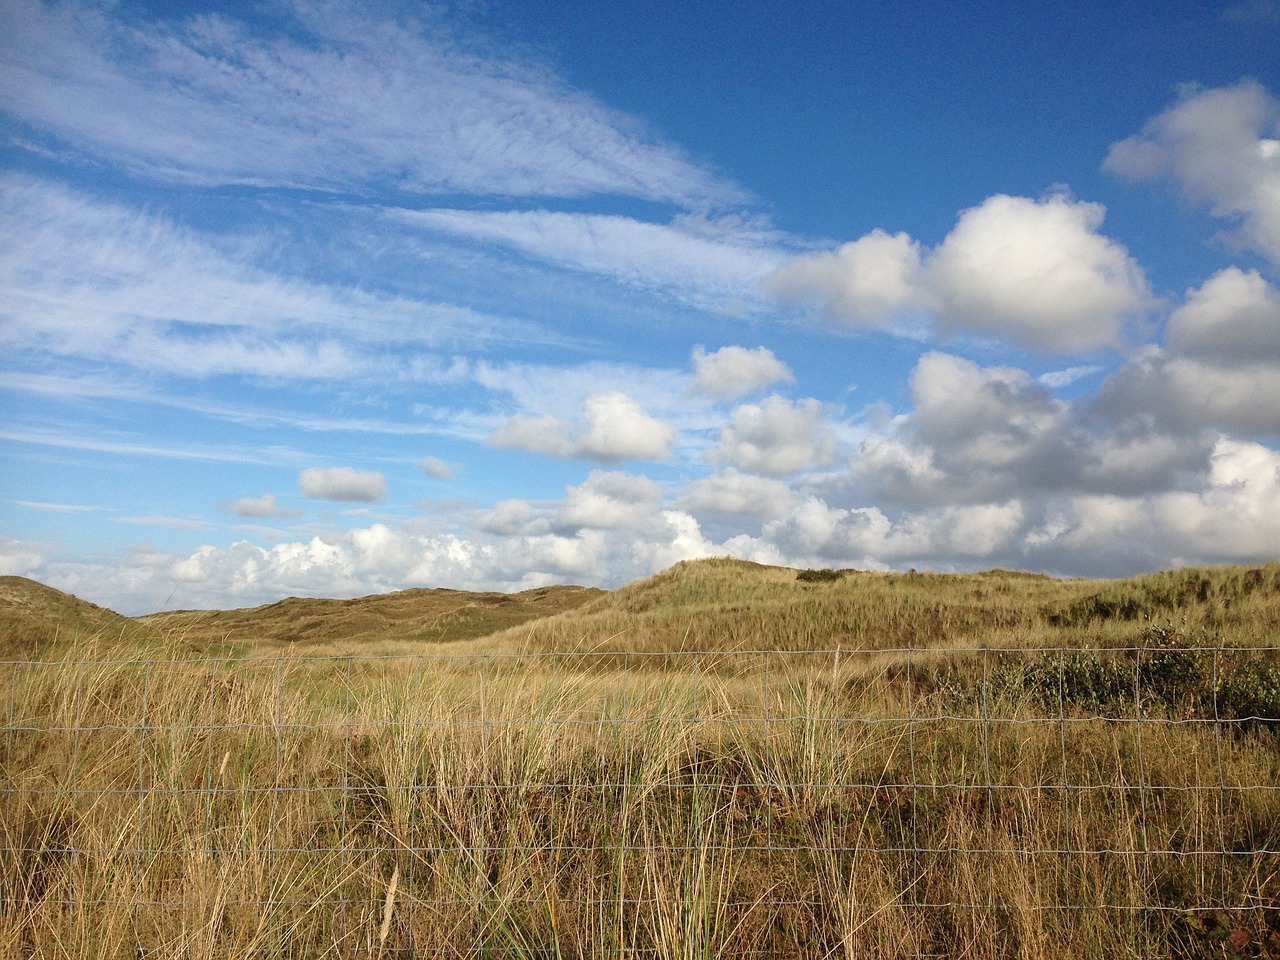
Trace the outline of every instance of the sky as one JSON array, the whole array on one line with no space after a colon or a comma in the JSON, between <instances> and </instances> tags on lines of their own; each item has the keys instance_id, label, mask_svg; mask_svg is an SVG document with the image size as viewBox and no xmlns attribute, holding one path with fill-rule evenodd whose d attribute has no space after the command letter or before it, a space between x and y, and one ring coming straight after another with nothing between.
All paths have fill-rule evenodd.
<instances>
[{"instance_id":1,"label":"sky","mask_svg":"<svg viewBox=\"0 0 1280 960\"><path fill-rule=\"evenodd\" d=\"M252 606L290 596L350 597L419 586L514 591L560 582L616 587L685 559L722 556L800 567L965 571L999 567L1108 578L1192 564L1266 563L1280 552L1280 2L920 2L767 3L558 0L164 2L137 0L0 0L0 573L27 576L124 613Z\"/></svg>"}]
</instances>

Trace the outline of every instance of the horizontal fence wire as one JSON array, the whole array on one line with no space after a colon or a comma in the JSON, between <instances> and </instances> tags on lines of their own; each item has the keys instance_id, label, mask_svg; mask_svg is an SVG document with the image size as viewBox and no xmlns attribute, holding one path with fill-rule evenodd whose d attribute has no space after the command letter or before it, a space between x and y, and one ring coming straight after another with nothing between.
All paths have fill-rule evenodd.
<instances>
[{"instance_id":1,"label":"horizontal fence wire","mask_svg":"<svg viewBox=\"0 0 1280 960\"><path fill-rule=\"evenodd\" d=\"M1237 955L1280 956L1280 647L1100 647L684 651L427 652L410 655L53 659L0 662L0 954L37 957L47 942L80 944L82 956L679 956L692 943L708 956L947 956L992 935L1023 956L1037 935L1047 943L1088 915L1143 954L1176 956L1188 944L1238 941Z\"/></svg>"}]
</instances>

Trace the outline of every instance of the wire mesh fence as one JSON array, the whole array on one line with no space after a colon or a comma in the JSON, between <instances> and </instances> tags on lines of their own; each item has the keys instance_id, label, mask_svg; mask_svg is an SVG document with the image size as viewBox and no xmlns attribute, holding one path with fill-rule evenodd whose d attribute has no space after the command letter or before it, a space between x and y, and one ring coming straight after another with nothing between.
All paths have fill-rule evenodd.
<instances>
[{"instance_id":1,"label":"wire mesh fence","mask_svg":"<svg viewBox=\"0 0 1280 960\"><path fill-rule=\"evenodd\" d=\"M93 659L0 663L6 714L0 742L0 952L5 956L484 956L488 957L1098 955L1280 955L1279 648L1123 648L639 651L338 657Z\"/></svg>"}]
</instances>

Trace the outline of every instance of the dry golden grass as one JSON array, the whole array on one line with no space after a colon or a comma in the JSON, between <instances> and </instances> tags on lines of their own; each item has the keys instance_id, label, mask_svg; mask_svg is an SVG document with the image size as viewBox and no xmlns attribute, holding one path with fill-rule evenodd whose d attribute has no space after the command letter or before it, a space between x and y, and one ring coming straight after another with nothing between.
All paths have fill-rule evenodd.
<instances>
[{"instance_id":1,"label":"dry golden grass","mask_svg":"<svg viewBox=\"0 0 1280 960\"><path fill-rule=\"evenodd\" d=\"M797 582L795 572L716 560L684 565L562 613L458 644L369 640L370 656L342 656L192 657L189 636L141 649L100 634L65 643L45 662L0 662L7 725L0 729L0 957L659 957L1265 957L1280 954L1280 740L1273 726L1253 721L1214 723L1184 683L1166 703L1156 680L1182 681L1188 664L1224 677L1239 659L1226 648L1275 644L1280 613L1280 567L1187 571L1113 583L1059 581L1005 572L966 576L849 573L831 581ZM1099 710L1041 681L1079 665L1038 650L1143 647L1087 661L1132 667L1138 701L1106 701Z\"/></svg>"}]
</instances>

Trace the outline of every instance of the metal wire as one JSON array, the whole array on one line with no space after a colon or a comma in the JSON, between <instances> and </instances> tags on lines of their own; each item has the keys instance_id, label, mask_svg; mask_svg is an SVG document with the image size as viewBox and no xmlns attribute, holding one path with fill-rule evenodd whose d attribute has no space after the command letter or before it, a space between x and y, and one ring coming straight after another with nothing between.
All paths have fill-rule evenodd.
<instances>
[{"instance_id":1,"label":"metal wire","mask_svg":"<svg viewBox=\"0 0 1280 960\"><path fill-rule=\"evenodd\" d=\"M1032 906L1040 912L1125 911L1141 915L1243 913L1259 908L1232 891L1238 865L1264 878L1280 874L1280 830L1258 830L1252 842L1227 827L1239 804L1280 795L1276 778L1243 781L1232 773L1231 753L1249 731L1280 725L1275 715L1225 714L1218 695L1229 658L1280 656L1280 646L1197 649L1211 658L1209 711L1196 716L1153 707L1143 672L1152 651L1144 646L1112 647L747 650L725 652L620 650L561 653L440 652L368 656L185 657L1 661L0 679L9 682L0 800L10 812L45 791L77 811L118 797L130 801L134 842L90 843L70 836L33 842L30 832L0 830L0 857L9 862L130 862L132 885L90 890L80 869L42 902L69 907L128 900L134 908L174 909L175 902L147 895L149 874L192 854L190 842L166 839L159 821L168 806L201 802L199 851L210 862L265 857L269 873L293 861L338 859L362 872L390 857L407 866L401 910L415 911L467 904L479 912L491 890L456 897L415 883L414 870L439 858L464 855L480 864L531 855L588 860L592 854L660 859L725 854L772 864L793 857L901 857L904 901L915 911L997 911L1001 864L1007 858L1057 863L1059 898ZM777 738L800 729L810 750L818 737L848 738L863 730L897 738L907 755L873 776L763 780L739 758L691 747L691 764L640 781L606 765L585 779L569 748L593 734L608 747L656 724L676 738L681 730L757 730L762 749L782 750ZM548 800L547 832L535 846L505 842L500 828L477 830L472 841L430 842L371 823L393 791L413 817L435 817L450 800L469 797L485 812ZM554 805L643 792L698 807L700 833L581 837ZM1126 858L1137 864L1141 889L1156 890L1164 862L1200 862L1213 879L1179 903L1076 899L1090 858ZM357 670L376 675L407 667L397 681L415 691L447 668L450 677L471 677L474 698L449 717L399 713L390 701L368 703ZM548 700L537 716L509 717L501 699L524 673L550 674L550 690L575 677L589 684L593 669L619 681L615 702L589 710ZM384 764L375 775L363 767L361 737L411 751L428 736L472 737L479 760L432 780L411 755L398 774ZM1069 696L1066 657L1132 658L1132 690L1123 702L1083 706ZM1072 761L1073 736L1088 729L1107 731L1120 754L1132 746L1131 778L1090 783ZM915 887L932 865L953 856L985 857L986 889L967 900L932 898ZM1209 773L1190 782L1161 779L1151 745L1174 730L1208 738ZM1034 659L1057 668L1046 696L1005 709L998 704L997 665ZM705 710L651 696L641 679L658 677L707 685L746 679L760 684L758 696L709 698ZM789 796L818 795L856 810L863 819L806 835L783 824ZM273 701L260 706L267 720L222 717L220 682L267 670ZM321 666L341 685L312 719L287 715L288 673ZM977 660L973 689L950 698L928 693L915 678L921 666L941 654ZM112 670L140 670L137 709L94 721L93 675ZM299 782L291 772L287 738L292 732L331 737L333 761L328 779ZM1040 728L1053 739L1038 782L1019 782L1003 741ZM1084 833L1082 803L1113 801L1117 818L1130 817L1133 843L1094 842ZM925 823L932 804L946 801L973 812L972 843L938 844ZM969 780L944 775L928 744L968 731L977 739ZM1054 825L1041 844L1001 841L1002 820L1035 801ZM179 717L161 714L167 671L198 671L204 700ZM167 780L155 759L167 743L193 742L203 778L194 783ZM549 737L550 770L502 766L505 737ZM316 825L310 845L287 842L298 797L326 803L333 823ZM1214 814L1183 833L1155 831L1156 810L1173 799ZM267 809L265 833L253 838L221 825L220 812L231 803ZM96 770L93 749L100 738L136 744L137 756L113 777ZM70 702L52 714L47 703L25 697L44 671L67 676ZM853 714L879 687L895 687L877 667L894 658L906 663L887 713ZM236 738L264 738L263 768L225 776ZM25 768L16 759L60 740L66 740L65 762L53 783L45 766ZM366 898L335 887L325 907L378 912L384 890L373 883ZM768 902L775 908L827 909L826 899L780 893ZM616 901L634 910L660 900L631 894ZM601 904L566 892L556 902L586 908ZM1280 738L1263 736L1250 749L1277 752ZM278 901L243 895L234 904L263 908ZM539 894L510 894L502 902L538 904ZM844 687L863 668L862 700ZM727 898L724 908L757 907L760 901ZM0 885L0 909L16 895ZM546 775L565 766L565 780Z\"/></svg>"}]
</instances>

